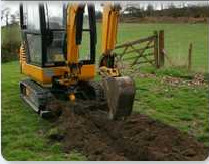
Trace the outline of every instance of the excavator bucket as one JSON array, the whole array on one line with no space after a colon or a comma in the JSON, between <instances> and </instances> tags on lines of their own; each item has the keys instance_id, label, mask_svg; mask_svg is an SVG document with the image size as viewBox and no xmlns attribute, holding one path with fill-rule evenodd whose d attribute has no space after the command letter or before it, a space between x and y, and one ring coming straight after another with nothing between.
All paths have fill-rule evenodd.
<instances>
[{"instance_id":1,"label":"excavator bucket","mask_svg":"<svg viewBox=\"0 0 209 164\"><path fill-rule=\"evenodd\" d=\"M108 105L109 110L108 113L108 117L111 119L116 119L125 117L130 115L132 111L133 104L135 95L135 86L134 82L131 78L127 76L122 76L124 77L104 77L102 81Z\"/></svg>"}]
</instances>

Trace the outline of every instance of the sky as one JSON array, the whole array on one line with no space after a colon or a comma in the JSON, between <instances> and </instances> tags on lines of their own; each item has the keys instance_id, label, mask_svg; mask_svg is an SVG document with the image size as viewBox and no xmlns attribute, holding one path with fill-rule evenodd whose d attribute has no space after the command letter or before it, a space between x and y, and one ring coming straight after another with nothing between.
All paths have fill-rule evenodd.
<instances>
[{"instance_id":1,"label":"sky","mask_svg":"<svg viewBox=\"0 0 209 164\"><path fill-rule=\"evenodd\" d=\"M152 4L155 9L160 10L162 6L165 8L172 4L173 4L178 7L181 7L184 3L184 6L195 4L196 6L197 4L204 5L209 5L209 2L207 1L117 1L117 3L119 2L123 8L126 6L131 4L135 6L139 6L145 8L146 10L146 6L149 4ZM19 8L19 1L1 1L1 10L3 10L5 8L9 8L11 14L15 14L15 12L18 12ZM95 9L101 11L102 11L102 6L100 5L106 1L90 1L95 3ZM51 3L66 3L70 1L68 1L51 1ZM39 1L29 1L31 2L26 2L29 3L36 3ZM4 22L1 22L1 25L4 25ZM55 11L56 13L56 8ZM22 2L24 2L23 0ZM83 0L82 2L84 2Z\"/></svg>"},{"instance_id":2,"label":"sky","mask_svg":"<svg viewBox=\"0 0 209 164\"><path fill-rule=\"evenodd\" d=\"M209 2L207 1L174 1L120 1L122 2L118 1L116 2L120 2L122 6L127 6L125 5L133 4L142 7L147 8L145 7L149 4L151 4L153 5L155 9L161 9L162 4L164 8L165 8L171 4L173 4L177 6L178 7L182 5L184 3L185 7L186 6L190 4L207 4L208 6ZM17 1L1 1L1 9L7 7L11 9L11 13L16 13L14 12L18 11L19 2ZM95 3L96 10L100 10L101 12L102 8L101 3L105 2L103 1L91 1ZM55 1L51 3L62 3L62 1L57 2ZM34 3L32 1L28 3ZM37 2L38 1L34 2L37 3ZM67 2L66 0L65 2ZM82 2L84 2L83 0Z\"/></svg>"}]
</instances>

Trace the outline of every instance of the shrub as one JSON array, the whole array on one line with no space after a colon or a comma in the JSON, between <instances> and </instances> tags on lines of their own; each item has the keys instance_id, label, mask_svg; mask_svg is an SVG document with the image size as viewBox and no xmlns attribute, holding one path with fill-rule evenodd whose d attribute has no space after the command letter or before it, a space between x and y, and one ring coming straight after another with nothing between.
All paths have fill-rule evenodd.
<instances>
[{"instance_id":1,"label":"shrub","mask_svg":"<svg viewBox=\"0 0 209 164\"><path fill-rule=\"evenodd\" d=\"M19 26L15 24L13 25L11 25L2 27L2 37L1 54L1 58L2 62L6 62L14 60L17 60L19 55L19 50L21 42L20 31Z\"/></svg>"},{"instance_id":2,"label":"shrub","mask_svg":"<svg viewBox=\"0 0 209 164\"><path fill-rule=\"evenodd\" d=\"M17 60L19 57L19 53L20 43L18 42L12 42L4 44L3 44L1 48L1 60L2 62L6 62L14 60Z\"/></svg>"}]
</instances>

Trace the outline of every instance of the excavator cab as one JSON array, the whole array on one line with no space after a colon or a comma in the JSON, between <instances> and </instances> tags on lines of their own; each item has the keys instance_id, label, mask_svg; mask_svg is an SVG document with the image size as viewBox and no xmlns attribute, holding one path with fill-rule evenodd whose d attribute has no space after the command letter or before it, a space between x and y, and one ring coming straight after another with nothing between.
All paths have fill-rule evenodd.
<instances>
[{"instance_id":1,"label":"excavator cab","mask_svg":"<svg viewBox=\"0 0 209 164\"><path fill-rule=\"evenodd\" d=\"M60 3L55 5L51 2L42 4L34 3L28 3L20 5L20 22L26 57L26 62L27 66L25 68L22 64L22 71L27 75L31 76L34 80L38 80L40 84L50 84L51 82L48 77L39 76L32 74L28 70L30 66L36 66L43 69L33 70L40 72L38 73L44 75L44 68L54 68L54 70L50 77L55 76L63 75L63 71L56 71L56 67L66 66L66 62L70 68L73 65L79 65L79 69L81 69L80 78L85 79L92 79L94 76L94 72L96 37L96 27L94 6L90 5L87 6L88 16L89 28L83 29L84 10L85 6L81 5L77 6L76 12L74 14L75 20L71 24L76 23L69 29L69 33L72 43L74 40L75 44L67 45L67 5ZM88 54L79 54L78 46L81 46L82 42L82 37L83 33L88 33L89 46L90 48ZM79 61L79 56L87 56L80 59ZM71 52L67 53L67 46ZM83 66L86 68L81 68Z\"/></svg>"}]
</instances>

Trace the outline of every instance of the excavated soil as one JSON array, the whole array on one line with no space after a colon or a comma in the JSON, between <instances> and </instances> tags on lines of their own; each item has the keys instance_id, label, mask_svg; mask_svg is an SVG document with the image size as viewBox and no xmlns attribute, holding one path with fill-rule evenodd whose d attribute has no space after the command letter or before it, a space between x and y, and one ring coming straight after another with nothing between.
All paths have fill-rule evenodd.
<instances>
[{"instance_id":1,"label":"excavated soil","mask_svg":"<svg viewBox=\"0 0 209 164\"><path fill-rule=\"evenodd\" d=\"M76 104L64 104L60 102L53 102L47 107L56 111L63 111L60 117L55 122L53 128L57 128L54 133L50 133L49 137L52 142L57 141L62 142L63 149L67 154L72 150L76 150L86 155L89 160L106 161L116 161L131 160L135 161L144 160L186 160L205 160L208 155L208 149L203 144L198 142L192 137L172 127L152 119L142 114L134 113L129 117L123 120L107 120L106 112L102 109L107 109L105 105L97 104L94 102L80 102Z\"/></svg>"}]
</instances>

